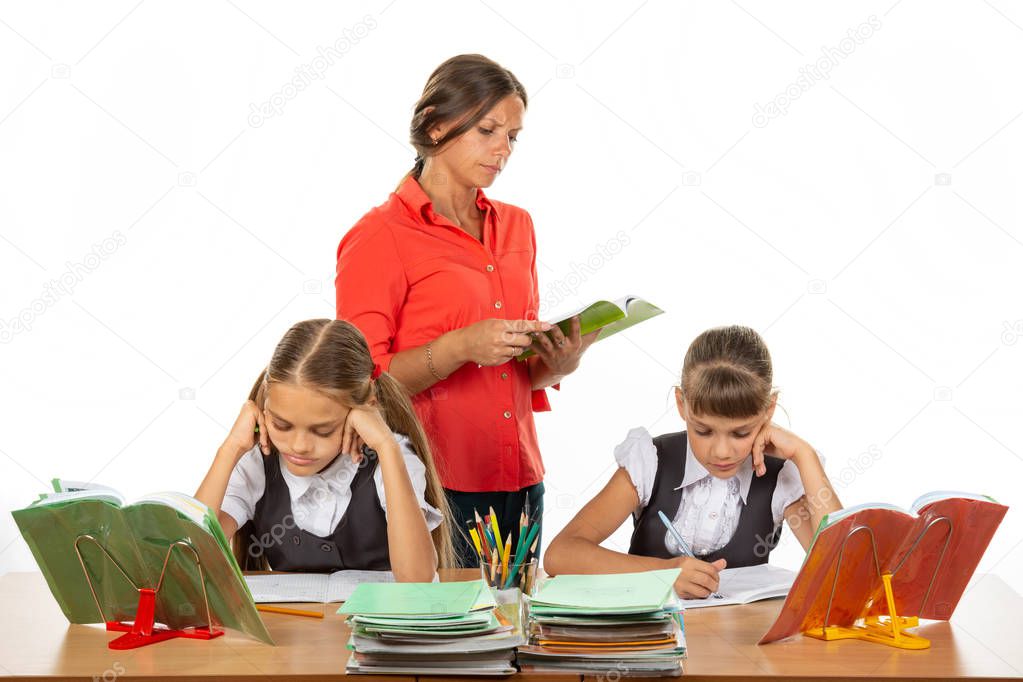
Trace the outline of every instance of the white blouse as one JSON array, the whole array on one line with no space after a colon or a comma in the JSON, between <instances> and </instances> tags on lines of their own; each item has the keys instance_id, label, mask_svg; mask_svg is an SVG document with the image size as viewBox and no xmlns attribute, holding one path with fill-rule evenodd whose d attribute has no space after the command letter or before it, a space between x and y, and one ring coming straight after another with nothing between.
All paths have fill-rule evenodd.
<instances>
[{"instance_id":1,"label":"white blouse","mask_svg":"<svg viewBox=\"0 0 1023 682\"><path fill-rule=\"evenodd\" d=\"M359 467L347 454L338 456L325 470L311 476L297 476L289 471L284 460L280 459L280 469L290 494L292 513L297 527L320 537L326 537L332 533L343 516L351 499L351 483ZM239 527L254 517L256 504L264 495L266 484L262 452L256 445L242 457L231 474L221 509L235 519ZM401 434L394 434L403 456L417 501L424 514L428 529L432 531L439 526L442 520L441 513L425 501L426 477L425 466L414 451L408 438ZM379 501L386 515L387 508L381 468L378 464L373 476Z\"/></svg>"},{"instance_id":2,"label":"white blouse","mask_svg":"<svg viewBox=\"0 0 1023 682\"><path fill-rule=\"evenodd\" d=\"M696 459L687 438L687 451L684 477L678 476L668 483L680 482L674 490L682 489L681 503L673 521L674 525L698 557L706 555L723 547L734 534L753 479L752 457L747 457L741 464L738 473L727 479L716 478ZM614 454L618 465L626 470L636 489L640 504L634 515L637 519L640 511L649 504L657 472L657 454L653 439L644 427L631 429L625 440L615 448ZM791 460L785 462L779 473L771 504L773 521L776 526L782 522L785 508L802 497L804 490L797 468ZM677 557L683 553L672 535L665 528L665 544L668 551Z\"/></svg>"}]
</instances>

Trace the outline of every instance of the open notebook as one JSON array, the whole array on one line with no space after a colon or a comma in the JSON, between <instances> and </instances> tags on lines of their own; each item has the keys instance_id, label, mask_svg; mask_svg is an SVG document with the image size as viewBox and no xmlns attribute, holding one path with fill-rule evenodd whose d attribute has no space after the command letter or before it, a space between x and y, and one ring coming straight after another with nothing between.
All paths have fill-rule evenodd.
<instances>
[{"instance_id":1,"label":"open notebook","mask_svg":"<svg viewBox=\"0 0 1023 682\"><path fill-rule=\"evenodd\" d=\"M691 599L681 600L685 609L742 604L768 599L786 596L797 575L795 572L769 564L724 569L719 573L720 585L717 594L704 599Z\"/></svg>"},{"instance_id":2,"label":"open notebook","mask_svg":"<svg viewBox=\"0 0 1023 682\"><path fill-rule=\"evenodd\" d=\"M245 579L256 603L314 602L323 603L347 601L360 583L394 583L394 575L390 571L343 570L328 574L288 573L275 573L252 575L246 575Z\"/></svg>"}]
</instances>

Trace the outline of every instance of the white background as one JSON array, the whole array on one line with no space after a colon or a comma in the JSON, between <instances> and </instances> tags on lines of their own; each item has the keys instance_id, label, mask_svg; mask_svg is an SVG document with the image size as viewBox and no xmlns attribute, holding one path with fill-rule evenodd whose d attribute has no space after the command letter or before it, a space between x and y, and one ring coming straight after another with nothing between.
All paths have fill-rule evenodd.
<instances>
[{"instance_id":1,"label":"white background","mask_svg":"<svg viewBox=\"0 0 1023 682\"><path fill-rule=\"evenodd\" d=\"M407 141L411 109L433 67L454 54L480 51L514 71L531 95L526 124L510 166L487 193L530 210L538 231L541 290L549 314L600 298L636 292L663 306L668 314L594 348L537 422L547 468L547 541L613 473L612 448L633 425L664 433L681 427L670 396L686 345L703 329L724 323L748 323L767 337L790 426L821 449L844 504L883 500L907 507L919 493L946 488L987 493L1012 507L980 566L1023 590L1021 367L1023 363L1023 207L1021 201L1023 10L1004 0L969 2L753 3L418 3L406 0L361 3L149 2L0 4L0 440L1 503L5 511L28 504L53 476L100 481L135 495L164 488L193 492L280 334L299 319L333 316L335 250L342 235L368 208L384 202L415 156ZM0 573L35 566L9 515L0 519ZM300 92L284 87L325 48L348 36L332 65ZM788 532L771 561L796 568L802 552ZM784 115L754 121L754 113L791 89ZM829 78L798 82L801 72L821 59L830 62ZM249 115L271 99L281 106L260 121ZM47 283L62 278L70 285L47 298ZM623 527L609 545L624 549L630 529Z\"/></svg>"}]
</instances>

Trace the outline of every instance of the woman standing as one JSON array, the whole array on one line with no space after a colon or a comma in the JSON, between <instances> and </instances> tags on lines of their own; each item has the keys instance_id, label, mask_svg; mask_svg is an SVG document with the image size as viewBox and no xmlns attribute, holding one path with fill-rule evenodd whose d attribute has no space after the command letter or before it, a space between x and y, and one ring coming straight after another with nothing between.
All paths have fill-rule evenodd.
<instances>
[{"instance_id":1,"label":"woman standing","mask_svg":"<svg viewBox=\"0 0 1023 682\"><path fill-rule=\"evenodd\" d=\"M454 516L455 546L463 565L474 566L478 560L463 530L476 509L483 515L493 506L502 531L518 534L519 516L527 499L537 521L543 516L543 469L532 412L550 410L545 390L573 371L596 334L581 337L577 318L567 338L558 328L539 321L535 234L529 213L520 208L487 198L482 191L505 169L522 126L528 100L524 88L511 72L481 55L461 55L445 61L432 73L415 108L410 128L411 142L418 154L414 166L384 204L370 210L342 239L337 253L337 318L350 321L365 334L375 362L405 385L433 447L439 473ZM523 362L515 357L531 346L536 355Z\"/></svg>"}]
</instances>

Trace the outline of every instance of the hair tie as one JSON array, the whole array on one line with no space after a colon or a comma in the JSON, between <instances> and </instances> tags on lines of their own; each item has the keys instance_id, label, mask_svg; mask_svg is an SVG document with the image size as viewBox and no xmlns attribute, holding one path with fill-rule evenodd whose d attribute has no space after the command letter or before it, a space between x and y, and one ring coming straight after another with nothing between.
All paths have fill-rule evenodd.
<instances>
[{"instance_id":1,"label":"hair tie","mask_svg":"<svg viewBox=\"0 0 1023 682\"><path fill-rule=\"evenodd\" d=\"M378 363L374 363L373 368L371 375L371 379L375 380L379 378L382 372L382 368Z\"/></svg>"}]
</instances>

